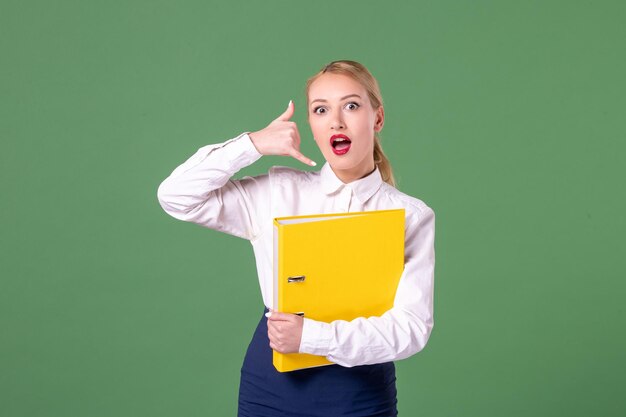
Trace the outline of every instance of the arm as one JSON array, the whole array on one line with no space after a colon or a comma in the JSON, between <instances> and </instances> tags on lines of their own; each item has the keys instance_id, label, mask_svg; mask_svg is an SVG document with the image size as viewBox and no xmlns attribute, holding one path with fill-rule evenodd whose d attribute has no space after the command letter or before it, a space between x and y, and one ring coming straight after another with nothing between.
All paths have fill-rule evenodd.
<instances>
[{"instance_id":1,"label":"arm","mask_svg":"<svg viewBox=\"0 0 626 417\"><path fill-rule=\"evenodd\" d=\"M291 156L306 164L315 165L313 161L303 155L299 150L300 136L295 122L289 121L294 112L294 102L290 101L287 110L262 130L251 133L244 133L223 143L210 145L201 148L185 162L174 170L160 185L157 193L160 205L169 214L178 219L191 222L253 241L259 234L259 211L260 203L268 198L269 178L267 174L255 177L246 177L240 180L229 180L232 176L242 168L251 164L264 155L285 155Z\"/></svg>"},{"instance_id":2,"label":"arm","mask_svg":"<svg viewBox=\"0 0 626 417\"><path fill-rule=\"evenodd\" d=\"M405 266L398 287L393 307L379 317L359 318L349 321L338 320L327 323L304 318L299 352L324 356L331 361L346 367L387 362L406 358L422 350L428 341L433 325L434 253L434 212L426 206L419 214L419 219L409 220L405 242Z\"/></svg>"},{"instance_id":3,"label":"arm","mask_svg":"<svg viewBox=\"0 0 626 417\"><path fill-rule=\"evenodd\" d=\"M172 217L197 224L250 240L258 235L257 207L268 185L268 176L246 177L240 180L230 180L235 173L259 159L262 155L255 147L247 132L223 143L204 146L177 168L160 184L157 194L160 205Z\"/></svg>"}]
</instances>

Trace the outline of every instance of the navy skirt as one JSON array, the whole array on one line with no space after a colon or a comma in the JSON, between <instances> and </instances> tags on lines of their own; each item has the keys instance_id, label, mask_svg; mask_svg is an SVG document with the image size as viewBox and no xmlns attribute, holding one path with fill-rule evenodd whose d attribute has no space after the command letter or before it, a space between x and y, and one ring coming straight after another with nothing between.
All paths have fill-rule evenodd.
<instances>
[{"instance_id":1,"label":"navy skirt","mask_svg":"<svg viewBox=\"0 0 626 417\"><path fill-rule=\"evenodd\" d=\"M267 333L267 318L263 315L257 327L247 351L241 371L238 407L238 417L319 417L351 416L356 417L386 417L397 416L397 398L395 368L393 362L380 364L349 367L331 365L283 373L277 372L272 363L272 354Z\"/></svg>"}]
</instances>

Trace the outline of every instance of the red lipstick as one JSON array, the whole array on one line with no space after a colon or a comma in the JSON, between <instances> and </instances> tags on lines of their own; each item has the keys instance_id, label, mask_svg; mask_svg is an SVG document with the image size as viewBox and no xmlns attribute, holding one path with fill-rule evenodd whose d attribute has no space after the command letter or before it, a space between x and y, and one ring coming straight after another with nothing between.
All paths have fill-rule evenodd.
<instances>
[{"instance_id":1,"label":"red lipstick","mask_svg":"<svg viewBox=\"0 0 626 417\"><path fill-rule=\"evenodd\" d=\"M330 137L330 144L333 150L336 155L341 155L345 154L349 151L351 144L351 140L345 135L341 134L337 134Z\"/></svg>"}]
</instances>

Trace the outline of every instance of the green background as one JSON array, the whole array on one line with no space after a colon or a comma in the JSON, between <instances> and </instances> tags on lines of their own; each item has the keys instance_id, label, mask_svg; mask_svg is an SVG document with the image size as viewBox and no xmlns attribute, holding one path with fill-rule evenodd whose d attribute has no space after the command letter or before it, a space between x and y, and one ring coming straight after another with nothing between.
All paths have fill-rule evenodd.
<instances>
[{"instance_id":1,"label":"green background","mask_svg":"<svg viewBox=\"0 0 626 417\"><path fill-rule=\"evenodd\" d=\"M622 416L626 412L625 257L625 60L626 5L619 1L446 1L360 2L53 1L0 1L0 234L0 415L8 417L63 416L222 416L235 415L240 363L263 308L251 246L244 240L172 219L161 210L155 194L161 181L199 147L264 127L294 101L305 154L322 163L303 112L305 80L330 60L353 59L364 63L379 80L385 101L386 123L381 136L402 191L426 201L437 213L435 328L426 350L397 364L400 415L406 416ZM290 158L265 157L236 176L263 174L271 164L311 169Z\"/></svg>"}]
</instances>

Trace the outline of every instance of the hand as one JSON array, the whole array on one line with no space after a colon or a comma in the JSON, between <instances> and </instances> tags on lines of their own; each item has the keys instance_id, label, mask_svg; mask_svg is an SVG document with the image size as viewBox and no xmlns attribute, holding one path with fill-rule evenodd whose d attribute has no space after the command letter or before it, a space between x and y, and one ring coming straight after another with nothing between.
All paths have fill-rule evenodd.
<instances>
[{"instance_id":1,"label":"hand","mask_svg":"<svg viewBox=\"0 0 626 417\"><path fill-rule=\"evenodd\" d=\"M270 310L271 314L268 319L268 335L270 342L270 347L274 350L280 353L298 353L301 341L304 318L298 315L292 314L282 313Z\"/></svg>"},{"instance_id":2,"label":"hand","mask_svg":"<svg viewBox=\"0 0 626 417\"><path fill-rule=\"evenodd\" d=\"M250 133L249 136L257 150L263 155L276 155L291 156L308 165L315 166L316 163L302 154L299 150L300 144L300 135L296 123L288 120L294 115L294 102L290 100L288 107L284 113L274 120L266 127L259 131Z\"/></svg>"}]
</instances>

